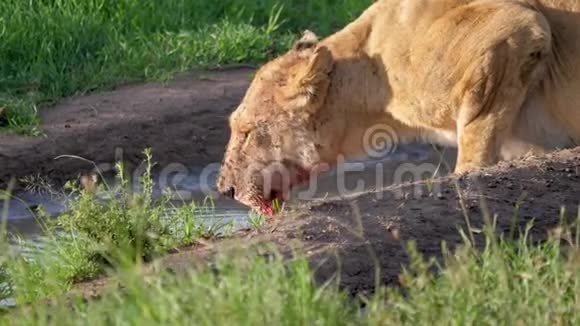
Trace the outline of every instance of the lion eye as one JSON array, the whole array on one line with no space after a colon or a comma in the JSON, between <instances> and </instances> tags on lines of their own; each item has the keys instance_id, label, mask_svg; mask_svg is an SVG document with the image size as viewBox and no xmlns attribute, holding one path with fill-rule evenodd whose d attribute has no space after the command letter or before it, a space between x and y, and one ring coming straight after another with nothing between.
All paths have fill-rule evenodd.
<instances>
[{"instance_id":1,"label":"lion eye","mask_svg":"<svg viewBox=\"0 0 580 326\"><path fill-rule=\"evenodd\" d=\"M243 136L244 141L247 140L250 135L252 131L253 130L248 130L240 132L242 133L242 138Z\"/></svg>"}]
</instances>

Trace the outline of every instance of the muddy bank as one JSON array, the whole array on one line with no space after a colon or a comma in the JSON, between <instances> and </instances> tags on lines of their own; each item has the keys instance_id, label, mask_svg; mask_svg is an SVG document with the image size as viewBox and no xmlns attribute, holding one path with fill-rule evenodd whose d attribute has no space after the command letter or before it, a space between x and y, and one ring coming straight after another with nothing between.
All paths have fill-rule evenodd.
<instances>
[{"instance_id":1,"label":"muddy bank","mask_svg":"<svg viewBox=\"0 0 580 326\"><path fill-rule=\"evenodd\" d=\"M353 293L372 290L374 282L374 264L369 253L370 247L380 263L381 284L397 284L402 265L409 261L404 245L411 240L416 242L419 252L427 257L441 258L440 244L443 240L452 248L463 241L458 231L459 227L466 230L466 216L473 229L481 230L486 218L496 219L497 233L510 234L513 227L517 230L522 230L533 220L534 227L530 236L537 241L545 238L547 232L560 223L562 207L566 208L566 219L571 220L577 218L580 201L580 149L556 153L545 159L530 159L514 163L503 163L499 166L475 172L458 180L446 178L435 181L437 193L429 194L434 185L420 183L391 187L381 192L382 199L377 199L376 194L368 193L352 199L325 203L310 207L310 212L302 215L307 217L300 226L306 248L321 248L311 256L313 264L322 266L316 271L320 280L326 280L339 269L342 285ZM290 225L288 235L279 234L280 239L298 237L300 233L292 232ZM483 235L474 234L477 243L482 245ZM328 250L337 252L336 257Z\"/></svg>"},{"instance_id":2,"label":"muddy bank","mask_svg":"<svg viewBox=\"0 0 580 326\"><path fill-rule=\"evenodd\" d=\"M0 187L4 187L11 178L19 179L30 175L44 177L57 187L66 181L93 169L92 164L73 159L54 159L61 155L75 155L83 157L105 167L120 159L133 166L137 166L141 162L144 148L152 148L154 158L161 168L173 163L188 167L193 165L200 166L220 161L229 135L227 117L239 102L249 84L253 70L249 68L231 68L218 71L196 72L183 75L167 83L142 83L123 86L111 91L91 95L68 98L53 107L43 108L40 113L44 137L24 137L0 134Z\"/></svg>"},{"instance_id":3,"label":"muddy bank","mask_svg":"<svg viewBox=\"0 0 580 326\"><path fill-rule=\"evenodd\" d=\"M200 244L163 258L158 265L177 272L186 270L197 264L205 264L216 253L233 251L237 254L257 254L253 249L246 251L242 248L252 248L261 243L274 243L284 252L289 253L297 248L309 257L318 281L322 282L338 275L343 288L354 294L373 291L375 282L375 268L378 262L381 285L396 285L403 266L409 261L405 243L415 240L419 253L442 260L441 242L445 241L451 249L463 242L458 229L466 229L466 215L474 233L474 237L478 245L483 245L483 236L480 232L487 217L496 221L497 232L509 236L512 232L516 236L533 220L530 236L533 241L545 239L549 231L559 225L563 214L566 220L576 220L579 215L580 193L580 148L558 152L545 157L502 163L498 166L477 171L457 179L451 177L441 178L429 183L422 182L392 186L376 192L369 192L338 200L304 204L270 222L261 232L246 231L231 239ZM97 294L107 282L99 280L80 285L79 289L89 295Z\"/></svg>"}]
</instances>

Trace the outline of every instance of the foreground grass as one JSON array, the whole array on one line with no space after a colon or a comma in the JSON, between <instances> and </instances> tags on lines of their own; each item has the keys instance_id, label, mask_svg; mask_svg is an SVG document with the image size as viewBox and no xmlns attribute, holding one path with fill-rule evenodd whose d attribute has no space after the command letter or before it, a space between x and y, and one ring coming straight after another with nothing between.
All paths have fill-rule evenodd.
<instances>
[{"instance_id":1,"label":"foreground grass","mask_svg":"<svg viewBox=\"0 0 580 326\"><path fill-rule=\"evenodd\" d=\"M163 272L154 276L143 277L137 269L124 269L119 274L124 290L111 289L98 300L88 301L69 297L64 301L48 305L40 303L20 308L4 316L4 322L16 325L56 324L61 325L85 324L98 325L123 324L219 325L223 324L242 325L402 325L450 325L572 325L580 323L580 252L577 246L567 246L564 254L560 239L555 239L534 247L525 238L514 242L490 237L482 253L468 245L447 256L445 267L440 267L437 276L430 272L431 265L423 261L419 255L412 254L414 262L402 276L402 289L383 289L370 298L350 298L332 282L320 287L315 285L306 259L300 257L287 262L275 254L267 258L239 254L220 257L210 271L202 269L178 276Z\"/></svg>"},{"instance_id":2,"label":"foreground grass","mask_svg":"<svg viewBox=\"0 0 580 326\"><path fill-rule=\"evenodd\" d=\"M562 225L543 243L532 243L527 236L529 229L517 240L504 239L487 227L485 248L474 248L466 235L463 246L451 253L442 244L443 263L422 259L411 242L408 246L411 262L400 275L401 288L380 288L370 297L350 297L338 287L339 275L327 284L316 284L306 256L298 253L291 260L278 254L275 248L253 248L241 240L237 251L218 254L209 266L201 266L176 275L155 259L171 249L211 234L195 214L196 205L174 207L166 197L152 200L151 156L146 152L148 167L141 179L141 193L133 193L126 186L128 182L120 172L120 187L108 202L104 202L90 192L80 191L70 205L71 210L47 225L47 239L42 250L31 256L24 256L10 249L3 240L0 253L0 296L14 298L18 306L0 315L0 324L15 325L85 325L135 324L208 325L234 324L249 325L404 325L444 324L463 325L574 325L580 322L580 216L574 227ZM79 280L104 275L105 272L116 280L98 299L87 300L67 291ZM264 222L253 216L251 224L259 228ZM149 261L147 272L142 266Z\"/></svg>"},{"instance_id":3,"label":"foreground grass","mask_svg":"<svg viewBox=\"0 0 580 326\"><path fill-rule=\"evenodd\" d=\"M294 34L303 29L309 28L324 35L344 25L358 15L371 1L367 0L312 1L294 0L280 2L275 0L246 1L226 0L222 1L200 0L91 0L35 1L5 0L0 3L0 126L20 133L38 134L37 106L79 92L93 91L125 81L148 79L167 79L177 72L197 67L204 67L243 62L260 62L286 49Z\"/></svg>"}]
</instances>

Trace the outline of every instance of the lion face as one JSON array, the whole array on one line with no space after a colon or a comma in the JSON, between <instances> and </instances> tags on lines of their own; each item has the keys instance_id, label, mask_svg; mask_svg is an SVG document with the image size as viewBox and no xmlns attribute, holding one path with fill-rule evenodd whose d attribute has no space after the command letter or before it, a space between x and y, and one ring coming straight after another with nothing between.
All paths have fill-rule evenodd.
<instances>
[{"instance_id":1,"label":"lion face","mask_svg":"<svg viewBox=\"0 0 580 326\"><path fill-rule=\"evenodd\" d=\"M265 214L273 214L273 200L285 200L292 187L308 180L311 174L321 163L317 133L317 123L313 117L323 104L329 85L333 62L331 53L325 47L304 46L304 38L289 53L268 63L258 71L242 102L230 117L231 135L217 183L220 193L227 195Z\"/></svg>"}]
</instances>

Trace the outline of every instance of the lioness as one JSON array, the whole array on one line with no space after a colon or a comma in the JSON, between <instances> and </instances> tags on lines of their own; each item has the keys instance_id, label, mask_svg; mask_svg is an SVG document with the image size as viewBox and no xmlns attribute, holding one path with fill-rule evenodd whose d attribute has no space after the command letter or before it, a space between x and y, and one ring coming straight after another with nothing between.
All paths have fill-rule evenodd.
<instances>
[{"instance_id":1,"label":"lioness","mask_svg":"<svg viewBox=\"0 0 580 326\"><path fill-rule=\"evenodd\" d=\"M426 141L458 146L458 158L454 172L461 173L474 168L492 165L500 160L580 144L580 0L382 0L376 2L346 28L319 42L312 33L308 33L286 54L264 65L257 73L242 103L231 116L231 135L218 181L218 190L264 213L272 214L272 200L285 198L290 188L307 180L315 172L336 162L338 157L349 158L365 154L364 133L377 124L389 126L396 134L399 142Z\"/></svg>"}]
</instances>

